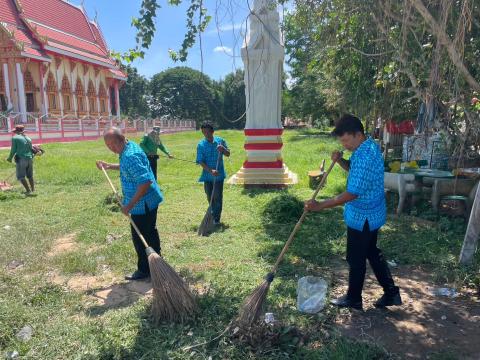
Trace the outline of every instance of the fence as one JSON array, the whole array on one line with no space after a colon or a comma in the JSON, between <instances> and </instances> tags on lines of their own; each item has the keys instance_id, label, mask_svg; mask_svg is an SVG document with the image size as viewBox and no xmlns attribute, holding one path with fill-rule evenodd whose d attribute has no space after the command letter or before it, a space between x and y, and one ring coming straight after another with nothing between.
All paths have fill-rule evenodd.
<instances>
[{"instance_id":1,"label":"fence","mask_svg":"<svg viewBox=\"0 0 480 360\"><path fill-rule=\"evenodd\" d=\"M28 113L26 117L19 114L10 114L6 115L0 114L0 147L5 147L10 145L11 141L11 133L16 125L22 124L25 128L25 130L34 143L59 142L64 142L88 140L93 140L101 137L105 129L115 126L121 129L124 133L133 134L148 132L155 126L160 127L163 133L170 133L195 130L196 126L195 121L189 120L167 119L120 119L114 116L93 118L87 116L80 118L68 115L61 117L48 116L32 113Z\"/></svg>"}]
</instances>

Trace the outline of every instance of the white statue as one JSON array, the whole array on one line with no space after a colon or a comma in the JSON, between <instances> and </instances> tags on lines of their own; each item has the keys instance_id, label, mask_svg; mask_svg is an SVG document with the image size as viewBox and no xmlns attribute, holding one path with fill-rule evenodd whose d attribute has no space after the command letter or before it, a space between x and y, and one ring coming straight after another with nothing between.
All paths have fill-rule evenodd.
<instances>
[{"instance_id":1,"label":"white statue","mask_svg":"<svg viewBox=\"0 0 480 360\"><path fill-rule=\"evenodd\" d=\"M283 40L280 35L279 16L274 1L270 0L255 0L253 12L250 16L250 31L242 50L242 58L245 65L246 103L247 110L246 117L246 129L261 129L282 128L281 117L281 93L283 69L284 51Z\"/></svg>"}]
</instances>

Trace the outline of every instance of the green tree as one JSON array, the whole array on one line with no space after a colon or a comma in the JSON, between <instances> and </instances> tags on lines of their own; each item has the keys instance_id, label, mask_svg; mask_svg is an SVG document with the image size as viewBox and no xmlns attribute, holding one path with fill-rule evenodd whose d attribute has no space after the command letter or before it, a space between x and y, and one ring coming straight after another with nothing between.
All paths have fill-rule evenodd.
<instances>
[{"instance_id":1,"label":"green tree","mask_svg":"<svg viewBox=\"0 0 480 360\"><path fill-rule=\"evenodd\" d=\"M139 74L136 68L130 66L126 66L122 69L128 74L128 78L125 84L120 90L120 104L122 113L132 117L141 116L147 117L150 116L150 111L147 103L147 99L149 94L149 84L147 79Z\"/></svg>"},{"instance_id":2,"label":"green tree","mask_svg":"<svg viewBox=\"0 0 480 360\"><path fill-rule=\"evenodd\" d=\"M196 70L186 67L175 67L154 75L150 82L151 106L152 116L157 117L164 116L168 116L181 119L195 120L198 124L204 121L210 121L218 125L219 111L221 108L221 95L217 85L207 76Z\"/></svg>"},{"instance_id":3,"label":"green tree","mask_svg":"<svg viewBox=\"0 0 480 360\"><path fill-rule=\"evenodd\" d=\"M222 95L223 102L222 109L223 109L221 119L220 117L221 128L229 128L242 129L245 127L246 117L245 113L246 109L245 82L244 84L244 71L240 69L229 74L219 83Z\"/></svg>"}]
</instances>

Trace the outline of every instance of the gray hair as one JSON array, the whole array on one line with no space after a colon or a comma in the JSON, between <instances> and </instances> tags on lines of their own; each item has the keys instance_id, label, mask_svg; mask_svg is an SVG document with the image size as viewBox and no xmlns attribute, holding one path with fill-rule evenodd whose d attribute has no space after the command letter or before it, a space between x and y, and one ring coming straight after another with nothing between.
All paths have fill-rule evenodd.
<instances>
[{"instance_id":1,"label":"gray hair","mask_svg":"<svg viewBox=\"0 0 480 360\"><path fill-rule=\"evenodd\" d=\"M116 127L110 127L104 131L104 139L112 138L120 142L124 142L125 141L125 137L120 128Z\"/></svg>"}]
</instances>

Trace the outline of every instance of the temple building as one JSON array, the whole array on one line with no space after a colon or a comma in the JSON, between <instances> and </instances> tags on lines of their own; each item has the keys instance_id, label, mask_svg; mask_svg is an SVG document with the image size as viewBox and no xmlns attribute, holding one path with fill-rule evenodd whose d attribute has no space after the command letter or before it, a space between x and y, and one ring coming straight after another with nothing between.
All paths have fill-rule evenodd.
<instances>
[{"instance_id":1,"label":"temple building","mask_svg":"<svg viewBox=\"0 0 480 360\"><path fill-rule=\"evenodd\" d=\"M15 123L31 124L32 130L39 131L43 124L45 132L59 119L68 119L72 122L87 119L107 119L120 118L119 89L127 78L117 63L110 55L106 41L97 22L89 19L83 6L77 6L63 0L0 0L0 114L8 114L10 121L0 121L0 127L10 127ZM59 123L63 135L65 130L63 123Z\"/></svg>"}]
</instances>

